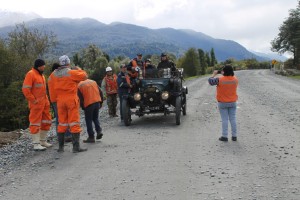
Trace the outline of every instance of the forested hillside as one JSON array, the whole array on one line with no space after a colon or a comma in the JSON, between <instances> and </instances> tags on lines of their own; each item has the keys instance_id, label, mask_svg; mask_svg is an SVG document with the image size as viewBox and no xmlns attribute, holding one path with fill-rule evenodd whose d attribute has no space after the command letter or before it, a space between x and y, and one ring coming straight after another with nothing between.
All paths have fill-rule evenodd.
<instances>
[{"instance_id":1,"label":"forested hillside","mask_svg":"<svg viewBox=\"0 0 300 200\"><path fill-rule=\"evenodd\" d=\"M233 58L239 60L253 58L260 60L266 60L250 52L245 48L236 42L228 40L216 39L199 32L197 32L190 30L179 30L171 28L155 29L151 29L130 24L118 23L114 23L107 25L93 19L88 18L80 19L70 19L66 18L50 19L39 18L30 21L26 23L26 26L47 32L51 31L57 36L58 42L57 46L51 51L52 55L63 54L67 54L71 55L79 49L87 47L90 44L95 44L106 52L112 57L122 55L132 57L138 52L145 54L159 54L162 52L170 52L177 56L183 55L185 51L191 48L200 48L206 51L210 51L210 49L214 48L218 60L223 61L229 58ZM0 29L0 36L3 38L7 37L7 33L13 30L14 27L5 27Z\"/></svg>"}]
</instances>

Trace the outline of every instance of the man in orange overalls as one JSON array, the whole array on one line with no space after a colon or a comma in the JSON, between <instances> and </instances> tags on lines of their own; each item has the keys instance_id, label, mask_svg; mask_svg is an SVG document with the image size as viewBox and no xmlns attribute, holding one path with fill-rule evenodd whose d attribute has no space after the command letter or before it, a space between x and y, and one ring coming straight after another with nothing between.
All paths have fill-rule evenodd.
<instances>
[{"instance_id":1,"label":"man in orange overalls","mask_svg":"<svg viewBox=\"0 0 300 200\"><path fill-rule=\"evenodd\" d=\"M52 122L50 112L50 104L46 92L46 82L45 78L43 74L45 67L45 62L41 59L36 59L34 65L34 66L26 75L23 84L22 91L24 95L28 101L30 112L29 117L30 125L29 127L32 138L35 151L42 151L46 149L46 147L51 147L51 144L47 143L46 138Z\"/></svg>"},{"instance_id":2,"label":"man in orange overalls","mask_svg":"<svg viewBox=\"0 0 300 200\"><path fill-rule=\"evenodd\" d=\"M78 67L74 70L70 70L70 59L65 54L59 58L59 63L61 66L53 72L49 78L51 86L49 85L55 93L57 104L59 122L58 127L58 134L59 147L58 152L64 152L64 135L68 128L72 135L73 149L73 153L81 152L88 150L84 148L80 148L80 144L79 144L81 128L80 124L79 103L79 99L77 95L77 87L79 82L87 79L87 73L83 70Z\"/></svg>"}]
</instances>

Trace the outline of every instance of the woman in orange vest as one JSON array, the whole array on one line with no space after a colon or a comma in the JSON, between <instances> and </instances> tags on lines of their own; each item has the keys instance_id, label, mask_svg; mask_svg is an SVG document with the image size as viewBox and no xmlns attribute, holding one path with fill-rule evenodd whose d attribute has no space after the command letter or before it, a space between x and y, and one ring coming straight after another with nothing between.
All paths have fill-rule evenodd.
<instances>
[{"instance_id":1,"label":"woman in orange vest","mask_svg":"<svg viewBox=\"0 0 300 200\"><path fill-rule=\"evenodd\" d=\"M116 74L113 74L112 69L111 67L107 67L106 70L106 75L103 79L102 83L101 84L101 88L104 94L104 98L105 96L107 100L108 109L110 118L111 117L118 117L117 113L116 115L117 99L117 92L118 88L117 83L117 78Z\"/></svg>"},{"instance_id":2,"label":"woman in orange vest","mask_svg":"<svg viewBox=\"0 0 300 200\"><path fill-rule=\"evenodd\" d=\"M34 65L34 66L26 75L23 84L22 91L24 95L28 101L30 112L29 117L30 125L29 127L35 151L42 151L46 149L46 147L50 147L53 146L46 141L47 134L51 126L52 122L50 112L50 105L46 91L46 82L45 78L43 74L45 67L45 62L41 59L36 59Z\"/></svg>"},{"instance_id":3,"label":"woman in orange vest","mask_svg":"<svg viewBox=\"0 0 300 200\"><path fill-rule=\"evenodd\" d=\"M232 66L230 65L226 65L222 70L221 72L223 76L218 77L214 77L218 74L218 70L215 70L212 75L212 77L210 77L208 81L210 85L216 85L217 87L217 91L216 98L218 102L218 106L220 113L222 121L222 136L218 140L223 141L227 142L228 140L228 121L230 122L231 126L232 139L233 141L237 141L237 133L236 116L236 112L237 104L236 102L238 98L237 92L238 80L234 75L234 71Z\"/></svg>"}]
</instances>

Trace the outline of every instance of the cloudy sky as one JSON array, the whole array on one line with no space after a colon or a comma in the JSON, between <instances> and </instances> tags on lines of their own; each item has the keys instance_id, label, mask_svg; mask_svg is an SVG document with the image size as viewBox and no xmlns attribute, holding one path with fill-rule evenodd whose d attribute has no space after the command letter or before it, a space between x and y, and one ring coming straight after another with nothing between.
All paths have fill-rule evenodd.
<instances>
[{"instance_id":1,"label":"cloudy sky","mask_svg":"<svg viewBox=\"0 0 300 200\"><path fill-rule=\"evenodd\" d=\"M152 28L162 28L169 27L177 29L191 29L208 35L215 38L233 40L239 43L248 49L260 52L270 52L270 41L274 39L279 33L278 28L289 15L289 10L297 7L299 0L71 0L43 0L39 1L33 0L7 0L1 2L0 9L12 11L33 12L45 18L57 18L61 17L78 18L90 17L106 24L117 21Z\"/></svg>"}]
</instances>

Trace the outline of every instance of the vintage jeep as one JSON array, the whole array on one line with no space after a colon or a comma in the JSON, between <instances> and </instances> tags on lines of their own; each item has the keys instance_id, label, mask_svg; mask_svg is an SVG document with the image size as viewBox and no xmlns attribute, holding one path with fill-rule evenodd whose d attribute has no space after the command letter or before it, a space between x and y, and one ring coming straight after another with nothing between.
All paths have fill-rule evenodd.
<instances>
[{"instance_id":1,"label":"vintage jeep","mask_svg":"<svg viewBox=\"0 0 300 200\"><path fill-rule=\"evenodd\" d=\"M149 74L144 78L138 78L137 90L130 95L123 97L122 106L123 119L126 126L130 125L132 120L131 117L132 115L136 115L140 117L146 114L161 113L165 115L172 113L175 113L176 125L180 125L181 112L186 116L187 103L186 96L188 93L187 87L182 86L183 78L183 69L179 68L174 72L171 73L170 69L154 70L150 77Z\"/></svg>"}]
</instances>

